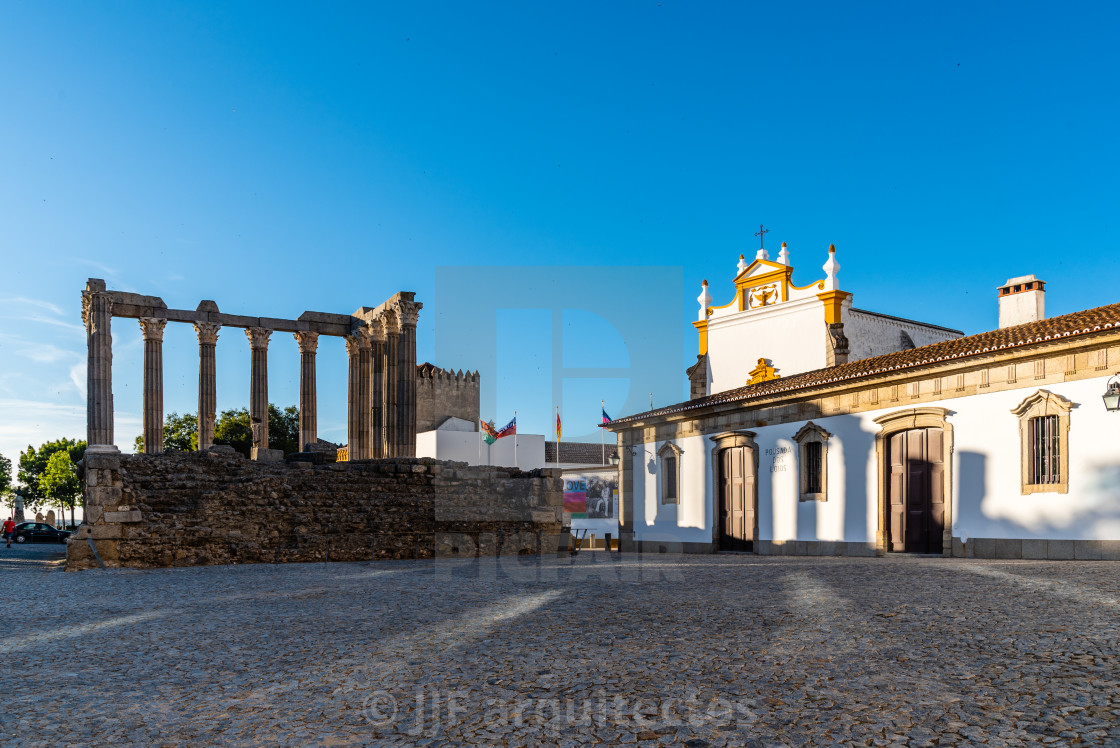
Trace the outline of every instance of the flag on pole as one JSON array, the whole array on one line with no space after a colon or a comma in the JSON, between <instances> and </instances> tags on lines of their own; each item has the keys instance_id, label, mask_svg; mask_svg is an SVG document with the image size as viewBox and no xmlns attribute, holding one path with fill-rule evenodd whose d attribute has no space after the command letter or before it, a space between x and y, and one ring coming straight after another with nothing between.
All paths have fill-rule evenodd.
<instances>
[{"instance_id":1,"label":"flag on pole","mask_svg":"<svg viewBox=\"0 0 1120 748\"><path fill-rule=\"evenodd\" d=\"M515 435L517 434L516 425L516 414L513 419L505 426L496 432L496 438L501 438L506 436Z\"/></svg>"},{"instance_id":2,"label":"flag on pole","mask_svg":"<svg viewBox=\"0 0 1120 748\"><path fill-rule=\"evenodd\" d=\"M501 436L495 429L493 425L484 421L480 421L482 434L484 439L489 446Z\"/></svg>"},{"instance_id":3,"label":"flag on pole","mask_svg":"<svg viewBox=\"0 0 1120 748\"><path fill-rule=\"evenodd\" d=\"M557 441L559 441L561 437L562 427L559 411L557 409L556 424L556 433Z\"/></svg>"},{"instance_id":4,"label":"flag on pole","mask_svg":"<svg viewBox=\"0 0 1120 748\"><path fill-rule=\"evenodd\" d=\"M602 412L602 424L608 424L612 422L612 420L605 411L605 407L603 407Z\"/></svg>"}]
</instances>

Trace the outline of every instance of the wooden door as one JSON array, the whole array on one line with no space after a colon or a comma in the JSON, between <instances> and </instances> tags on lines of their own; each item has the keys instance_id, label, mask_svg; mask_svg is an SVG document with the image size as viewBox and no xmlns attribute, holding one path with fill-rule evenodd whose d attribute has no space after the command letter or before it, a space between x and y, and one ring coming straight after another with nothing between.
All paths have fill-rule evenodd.
<instances>
[{"instance_id":1,"label":"wooden door","mask_svg":"<svg viewBox=\"0 0 1120 748\"><path fill-rule=\"evenodd\" d=\"M731 447L720 452L719 505L720 548L724 550L753 551L754 523L754 459L748 447Z\"/></svg>"},{"instance_id":2,"label":"wooden door","mask_svg":"<svg viewBox=\"0 0 1120 748\"><path fill-rule=\"evenodd\" d=\"M888 550L924 553L942 553L945 502L944 491L944 434L938 427L899 432L891 436L888 451Z\"/></svg>"}]
</instances>

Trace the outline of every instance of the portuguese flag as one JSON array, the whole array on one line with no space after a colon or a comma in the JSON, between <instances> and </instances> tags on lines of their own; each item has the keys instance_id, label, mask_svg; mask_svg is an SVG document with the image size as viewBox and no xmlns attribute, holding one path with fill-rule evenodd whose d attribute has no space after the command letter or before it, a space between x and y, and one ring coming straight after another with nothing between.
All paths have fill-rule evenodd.
<instances>
[{"instance_id":1,"label":"portuguese flag","mask_svg":"<svg viewBox=\"0 0 1120 748\"><path fill-rule=\"evenodd\" d=\"M493 425L484 421L480 421L481 429L484 439L488 445L492 444L500 437Z\"/></svg>"}]
</instances>

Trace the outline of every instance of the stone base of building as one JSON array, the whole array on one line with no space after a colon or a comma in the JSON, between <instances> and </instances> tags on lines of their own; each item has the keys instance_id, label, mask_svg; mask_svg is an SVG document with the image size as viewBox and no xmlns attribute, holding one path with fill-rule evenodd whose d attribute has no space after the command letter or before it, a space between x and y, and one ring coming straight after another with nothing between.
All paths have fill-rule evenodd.
<instances>
[{"instance_id":1,"label":"stone base of building","mask_svg":"<svg viewBox=\"0 0 1120 748\"><path fill-rule=\"evenodd\" d=\"M953 557L988 559L1061 560L1120 560L1120 540L1071 540L1035 539L969 538L966 543L954 536L952 550Z\"/></svg>"},{"instance_id":2,"label":"stone base of building","mask_svg":"<svg viewBox=\"0 0 1120 748\"><path fill-rule=\"evenodd\" d=\"M563 502L560 469L525 471L415 458L398 458L323 464L305 461L267 462L246 460L237 453L209 450L203 452L132 455L87 453L83 466L86 521L70 538L67 548L67 570L107 567L138 568L236 563L265 563L542 554L558 552Z\"/></svg>"},{"instance_id":3,"label":"stone base of building","mask_svg":"<svg viewBox=\"0 0 1120 748\"><path fill-rule=\"evenodd\" d=\"M879 555L874 543L838 541L766 540L758 542L758 555L779 556L832 556L855 557L873 557Z\"/></svg>"}]
</instances>

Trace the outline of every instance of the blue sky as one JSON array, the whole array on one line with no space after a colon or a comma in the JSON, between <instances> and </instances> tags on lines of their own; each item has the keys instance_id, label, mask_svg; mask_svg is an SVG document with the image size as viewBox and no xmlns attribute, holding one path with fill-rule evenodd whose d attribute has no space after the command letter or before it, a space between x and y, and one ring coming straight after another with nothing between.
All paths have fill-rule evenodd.
<instances>
[{"instance_id":1,"label":"blue sky","mask_svg":"<svg viewBox=\"0 0 1120 748\"><path fill-rule=\"evenodd\" d=\"M1116 4L968 3L695 3L663 2L592 3L5 3L0 10L0 431L0 453L14 458L27 443L84 434L84 347L78 294L88 276L105 278L113 288L159 295L172 307L193 308L206 297L228 312L292 317L307 309L347 313L405 288L422 300L419 359L484 373L484 414L504 423L517 407L524 432L551 431L555 327L542 326L564 297L554 282L541 311L474 315L470 293L435 294L440 267L488 267L474 298L502 298L530 282L517 268L540 265L540 284L550 284L548 265L579 269L588 284L601 283L600 308L566 315L563 347L602 348L617 335L610 320L641 314L643 334L625 346L662 346L664 367L655 382L571 386L562 397L567 435L594 438L600 396L614 415L637 410L653 387L659 405L687 397L683 368L694 358L694 300L705 277L722 304L740 252L752 252L758 223L767 224L771 246L788 241L799 284L818 278L829 242L838 245L842 287L864 308L978 332L996 325L995 287L1011 276L1032 272L1047 280L1050 315L1116 301L1117 249L1117 8ZM135 321L116 322L117 439L124 446L140 431L141 340ZM190 327L169 326L165 344L166 410L194 411L198 350ZM338 340L320 346L320 424L325 438L344 440L345 353ZM225 330L219 343L219 408L244 406L248 399L248 346L241 331ZM465 318L501 335L497 355L471 360L469 345L436 351L440 320ZM290 337L275 334L270 352L271 399L284 406L298 401L298 356ZM663 285L634 282L596 267L667 267Z\"/></svg>"}]
</instances>

